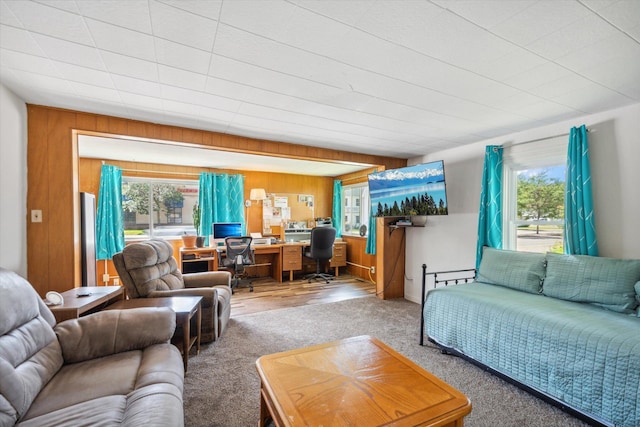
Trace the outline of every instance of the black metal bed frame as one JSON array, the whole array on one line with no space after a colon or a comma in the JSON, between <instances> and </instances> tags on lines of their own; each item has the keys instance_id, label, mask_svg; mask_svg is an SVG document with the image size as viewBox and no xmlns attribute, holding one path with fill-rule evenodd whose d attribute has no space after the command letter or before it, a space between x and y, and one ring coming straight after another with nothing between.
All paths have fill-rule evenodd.
<instances>
[{"instance_id":1,"label":"black metal bed frame","mask_svg":"<svg viewBox=\"0 0 640 427\"><path fill-rule=\"evenodd\" d=\"M521 389L536 397L593 426L606 427L615 427L614 425L582 411L550 395L529 386L457 350L439 343L434 339L427 336L428 340L437 346L443 354L450 354L461 358ZM421 319L420 330L420 345L423 346L425 334L424 325L424 310L426 298L426 280L427 276L434 276L434 289L439 284L443 284L446 286L450 284L468 283L475 280L477 273L476 269L466 269L426 273L427 266L423 263L422 268L422 294L420 318ZM446 275L445 279L438 279L438 275Z\"/></svg>"}]
</instances>

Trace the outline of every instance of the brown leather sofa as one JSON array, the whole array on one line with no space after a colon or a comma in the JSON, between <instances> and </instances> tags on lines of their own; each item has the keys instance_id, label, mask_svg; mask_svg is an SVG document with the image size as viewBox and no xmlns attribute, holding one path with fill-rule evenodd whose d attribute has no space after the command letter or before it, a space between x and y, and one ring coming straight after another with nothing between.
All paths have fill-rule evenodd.
<instances>
[{"instance_id":1,"label":"brown leather sofa","mask_svg":"<svg viewBox=\"0 0 640 427\"><path fill-rule=\"evenodd\" d=\"M23 427L121 425L184 426L183 391L184 374L182 357L176 347L168 343L175 329L175 315L169 308L151 308L105 311L56 324L53 314L28 282L13 272L0 269L0 427L19 426Z\"/></svg>"},{"instance_id":2,"label":"brown leather sofa","mask_svg":"<svg viewBox=\"0 0 640 427\"><path fill-rule=\"evenodd\" d=\"M202 342L212 342L221 336L227 325L230 317L231 303L231 273L224 271L182 274L173 255L173 247L168 241L160 239L152 239L147 241L128 244L121 252L114 255L112 259L120 278L126 288L128 298L154 297L193 296L202 296L202 317L201 338Z\"/></svg>"}]
</instances>

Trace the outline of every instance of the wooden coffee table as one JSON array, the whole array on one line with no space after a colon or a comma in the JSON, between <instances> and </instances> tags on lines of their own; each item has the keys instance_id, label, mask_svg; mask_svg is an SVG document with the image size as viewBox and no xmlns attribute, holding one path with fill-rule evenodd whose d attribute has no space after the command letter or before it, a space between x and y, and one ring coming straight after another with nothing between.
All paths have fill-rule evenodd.
<instances>
[{"instance_id":1,"label":"wooden coffee table","mask_svg":"<svg viewBox=\"0 0 640 427\"><path fill-rule=\"evenodd\" d=\"M170 307L176 314L176 324L181 325L183 333L181 337L173 335L172 343L182 351L184 368L187 372L189 352L195 343L197 355L200 351L201 335L201 303L202 297L179 296L179 297L145 298L137 298L119 301L110 305L105 309L125 309L145 307ZM191 332L191 320L195 314L196 318L196 331Z\"/></svg>"},{"instance_id":2,"label":"wooden coffee table","mask_svg":"<svg viewBox=\"0 0 640 427\"><path fill-rule=\"evenodd\" d=\"M471 412L472 407L467 397L452 387L428 372L377 339L367 336L361 336L295 350L263 356L257 360L256 365L261 381L261 405L259 426L266 426L272 418L276 426L400 426L418 426L463 427L463 418Z\"/></svg>"}]
</instances>

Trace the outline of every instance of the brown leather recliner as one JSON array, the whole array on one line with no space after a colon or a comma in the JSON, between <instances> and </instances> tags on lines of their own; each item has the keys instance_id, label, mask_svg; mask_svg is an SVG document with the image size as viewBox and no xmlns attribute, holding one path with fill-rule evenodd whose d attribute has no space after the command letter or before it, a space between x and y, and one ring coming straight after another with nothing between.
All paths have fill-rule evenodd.
<instances>
[{"instance_id":1,"label":"brown leather recliner","mask_svg":"<svg viewBox=\"0 0 640 427\"><path fill-rule=\"evenodd\" d=\"M165 240L155 239L126 245L122 252L115 254L112 259L120 278L126 289L129 298L151 297L202 296L202 321L201 338L202 342L212 342L221 336L227 325L230 317L231 299L231 274L225 271L182 274L173 255L173 246Z\"/></svg>"}]
</instances>

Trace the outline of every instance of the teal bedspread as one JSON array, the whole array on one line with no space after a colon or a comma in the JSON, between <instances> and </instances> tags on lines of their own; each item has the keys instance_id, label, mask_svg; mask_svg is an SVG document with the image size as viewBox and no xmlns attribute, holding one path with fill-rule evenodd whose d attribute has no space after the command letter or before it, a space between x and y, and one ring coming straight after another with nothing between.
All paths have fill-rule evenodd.
<instances>
[{"instance_id":1,"label":"teal bedspread","mask_svg":"<svg viewBox=\"0 0 640 427\"><path fill-rule=\"evenodd\" d=\"M482 283L471 283L430 290L427 294L424 310L425 334L439 344L456 350L489 367L602 421L618 426L640 427L640 318L607 310L588 304L573 302Z\"/></svg>"}]
</instances>

